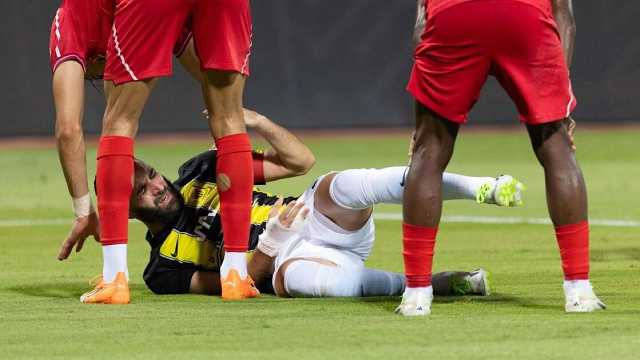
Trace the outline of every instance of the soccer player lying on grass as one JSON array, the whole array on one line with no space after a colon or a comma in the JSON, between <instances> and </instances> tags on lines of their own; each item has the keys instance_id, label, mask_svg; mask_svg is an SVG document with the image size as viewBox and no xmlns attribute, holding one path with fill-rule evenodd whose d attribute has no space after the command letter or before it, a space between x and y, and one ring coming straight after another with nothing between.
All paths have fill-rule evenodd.
<instances>
[{"instance_id":1,"label":"soccer player lying on grass","mask_svg":"<svg viewBox=\"0 0 640 360\"><path fill-rule=\"evenodd\" d=\"M374 224L371 217L373 205L377 203L400 203L406 166L382 169L360 169L331 173L321 177L300 197L279 197L254 189L251 215L250 248L254 250L248 265L250 275L262 289L269 288L274 263L277 273L274 283L277 294L283 296L367 296L402 294L405 278L400 274L364 268L364 263L374 243ZM140 220L148 227L147 240L151 247L150 261L144 272L145 283L154 292L160 294L198 293L220 294L219 268L224 256L219 209L218 187L232 186L216 176L215 167L216 150L210 150L190 159L179 168L179 179L172 183L140 159L135 161L135 182L130 204L130 216ZM261 115L246 111L247 126L257 131L273 147L262 155L254 154L254 166L257 184L307 173L316 160L309 149L290 133ZM445 174L444 196L448 199L467 199L507 206L517 205L520 201L521 184L509 176L502 176L497 179ZM436 288L436 293L488 293L484 271L473 273L451 273L438 276L443 285ZM289 226L298 213L307 220L301 225ZM276 217L281 203L287 204L286 210Z\"/></svg>"}]
</instances>

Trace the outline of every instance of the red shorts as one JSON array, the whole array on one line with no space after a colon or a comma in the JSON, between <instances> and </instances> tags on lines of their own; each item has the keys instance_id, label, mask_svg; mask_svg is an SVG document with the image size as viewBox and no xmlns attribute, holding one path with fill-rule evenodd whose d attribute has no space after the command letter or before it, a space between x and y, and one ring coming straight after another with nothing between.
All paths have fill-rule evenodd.
<instances>
[{"instance_id":1,"label":"red shorts","mask_svg":"<svg viewBox=\"0 0 640 360\"><path fill-rule=\"evenodd\" d=\"M466 122L468 113L477 100L481 89L489 75L494 75L515 103L519 112L521 121L530 124L540 124L566 118L577 104L572 91L568 70L553 16L550 11L544 11L537 7L516 1L502 0L465 2L445 9L433 16L429 16L421 42L415 50L415 61L407 90L421 103L445 119L458 123Z\"/></svg>"},{"instance_id":2,"label":"red shorts","mask_svg":"<svg viewBox=\"0 0 640 360\"><path fill-rule=\"evenodd\" d=\"M119 84L126 82L171 75L172 71L172 51L186 23L191 15L195 47L203 69L233 71L248 75L250 71L248 65L251 45L252 27L249 0L116 0L116 10L112 36L109 42L105 72L105 78Z\"/></svg>"},{"instance_id":3,"label":"red shorts","mask_svg":"<svg viewBox=\"0 0 640 360\"><path fill-rule=\"evenodd\" d=\"M54 71L62 62L70 60L77 61L86 69L87 61L93 57L105 55L111 27L112 15L107 6L107 2L103 0L76 0L67 1L57 10L51 27L49 49L51 70Z\"/></svg>"},{"instance_id":4,"label":"red shorts","mask_svg":"<svg viewBox=\"0 0 640 360\"><path fill-rule=\"evenodd\" d=\"M86 71L87 62L96 57L105 57L110 36L112 31L113 15L113 0L67 0L56 12L51 28L49 49L51 69L53 73L61 63L71 60L79 62ZM180 34L173 48L173 53L177 58L182 55L192 37L191 21L189 19L181 29Z\"/></svg>"}]
</instances>

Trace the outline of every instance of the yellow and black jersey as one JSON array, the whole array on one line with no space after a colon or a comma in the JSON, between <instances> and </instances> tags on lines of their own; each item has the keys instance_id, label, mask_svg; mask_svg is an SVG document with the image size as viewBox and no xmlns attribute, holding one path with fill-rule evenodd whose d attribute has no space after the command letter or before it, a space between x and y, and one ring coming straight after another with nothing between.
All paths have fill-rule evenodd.
<instances>
[{"instance_id":1,"label":"yellow and black jersey","mask_svg":"<svg viewBox=\"0 0 640 360\"><path fill-rule=\"evenodd\" d=\"M199 270L218 271L224 256L224 242L219 211L219 196L216 184L216 150L209 150L187 161L179 169L179 178L172 184L184 199L184 206L177 222L168 226L162 231L156 234L147 233L146 238L151 247L150 261L144 272L145 283L155 293L167 294L188 293L192 274ZM270 210L277 201L278 197L254 188L250 230L249 249L254 250L258 242L259 235L264 231ZM295 197L284 198L285 203L295 200Z\"/></svg>"}]
</instances>

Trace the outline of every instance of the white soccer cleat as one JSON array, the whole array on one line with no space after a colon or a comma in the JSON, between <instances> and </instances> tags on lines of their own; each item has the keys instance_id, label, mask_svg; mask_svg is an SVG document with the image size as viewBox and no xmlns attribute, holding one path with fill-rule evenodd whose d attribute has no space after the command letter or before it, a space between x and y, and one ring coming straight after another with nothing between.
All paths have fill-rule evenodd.
<instances>
[{"instance_id":1,"label":"white soccer cleat","mask_svg":"<svg viewBox=\"0 0 640 360\"><path fill-rule=\"evenodd\" d=\"M597 311L606 309L606 305L597 297L589 283L578 285L571 282L565 282L564 289L565 297L566 301L565 306L565 312L570 313L580 313Z\"/></svg>"},{"instance_id":2,"label":"white soccer cleat","mask_svg":"<svg viewBox=\"0 0 640 360\"><path fill-rule=\"evenodd\" d=\"M406 288L400 305L395 309L395 313L405 316L425 316L431 314L431 306L433 298L433 290L431 286L424 288Z\"/></svg>"},{"instance_id":3,"label":"white soccer cleat","mask_svg":"<svg viewBox=\"0 0 640 360\"><path fill-rule=\"evenodd\" d=\"M472 294L477 294L483 296L488 296L491 294L490 281L489 282L490 274L485 270L481 268L473 271L469 275L469 283L471 287Z\"/></svg>"},{"instance_id":4,"label":"white soccer cleat","mask_svg":"<svg viewBox=\"0 0 640 360\"><path fill-rule=\"evenodd\" d=\"M521 182L509 175L501 175L493 182L487 182L480 187L476 195L476 202L481 203L494 204L498 206L509 207L515 207L523 204L522 193L527 189Z\"/></svg>"}]
</instances>

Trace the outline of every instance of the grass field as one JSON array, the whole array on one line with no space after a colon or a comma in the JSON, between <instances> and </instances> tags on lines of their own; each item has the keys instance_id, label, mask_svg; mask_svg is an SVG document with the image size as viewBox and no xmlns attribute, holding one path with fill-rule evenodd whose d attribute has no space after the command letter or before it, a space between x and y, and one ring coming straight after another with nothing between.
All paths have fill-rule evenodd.
<instances>
[{"instance_id":1,"label":"grass field","mask_svg":"<svg viewBox=\"0 0 640 360\"><path fill-rule=\"evenodd\" d=\"M148 247L143 238L144 228L139 224L130 225L129 267L131 272L132 304L125 306L82 306L77 299L88 287L87 280L101 271L100 246L90 241L82 252L61 263L55 259L58 247L69 228L58 219L71 219L70 205L54 149L3 149L0 158L0 241L2 252L0 259L0 358L109 358L163 358L218 359L293 358L328 359L334 358L427 359L451 358L562 359L640 359L640 210L640 152L637 147L640 130L586 131L578 133L578 153L589 187L591 219L628 220L632 227L592 226L592 280L599 295L610 307L601 313L570 315L564 314L559 257L550 225L449 223L441 224L434 270L467 269L482 266L493 273L494 296L486 297L437 298L430 318L406 319L392 313L400 298L344 299L280 299L270 296L239 303L223 303L217 298L202 296L156 296L146 289L141 276L148 257ZM513 174L528 185L524 208L503 209L466 202L451 202L445 206L444 215L537 218L546 217L542 171L536 163L523 133L462 133L449 170L471 175ZM406 162L406 142L404 136L309 138L308 143L319 159L315 168L304 178L275 183L267 187L275 193L294 194L303 190L315 176L334 169L396 165ZM147 144L139 146L136 153L173 179L179 163L208 146L207 142L176 144ZM377 221L378 239L368 265L401 272L402 268L399 221ZM377 212L399 214L401 208L381 205ZM93 147L88 155L92 175L95 152Z\"/></svg>"}]
</instances>

